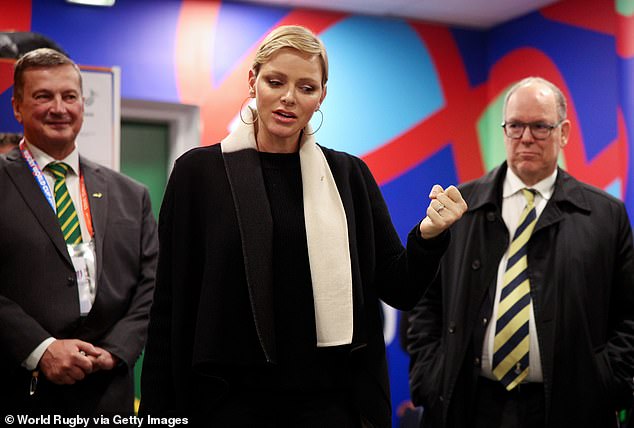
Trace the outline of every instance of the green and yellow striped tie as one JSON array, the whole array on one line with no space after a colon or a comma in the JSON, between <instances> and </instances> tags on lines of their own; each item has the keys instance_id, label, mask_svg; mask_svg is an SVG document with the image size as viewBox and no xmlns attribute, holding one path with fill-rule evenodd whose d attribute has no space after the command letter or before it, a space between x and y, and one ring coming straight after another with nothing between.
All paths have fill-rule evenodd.
<instances>
[{"instance_id":1,"label":"green and yellow striped tie","mask_svg":"<svg viewBox=\"0 0 634 428\"><path fill-rule=\"evenodd\" d=\"M49 163L45 168L52 172L55 178L54 193L56 204L57 215L66 243L71 245L78 244L82 242L81 230L79 221L76 210L66 185L66 176L70 166L63 162Z\"/></svg>"},{"instance_id":2,"label":"green and yellow striped tie","mask_svg":"<svg viewBox=\"0 0 634 428\"><path fill-rule=\"evenodd\" d=\"M529 317L531 305L530 287L527 269L527 245L536 223L536 212L534 204L535 190L521 189L527 201L527 205L521 215L518 227L511 243L501 293L496 324L496 334L494 339L493 372L494 376L501 381L507 390L512 390L527 377L529 369Z\"/></svg>"}]
</instances>

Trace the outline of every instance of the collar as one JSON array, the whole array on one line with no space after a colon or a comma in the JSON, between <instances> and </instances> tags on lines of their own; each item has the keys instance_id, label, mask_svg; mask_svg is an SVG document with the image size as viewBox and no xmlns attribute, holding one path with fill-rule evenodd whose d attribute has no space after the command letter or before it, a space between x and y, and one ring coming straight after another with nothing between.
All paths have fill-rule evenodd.
<instances>
[{"instance_id":1,"label":"collar","mask_svg":"<svg viewBox=\"0 0 634 428\"><path fill-rule=\"evenodd\" d=\"M528 186L508 167L503 186L503 190L502 197L505 199L515 194L525 188L535 189L545 200L549 200L553 193L556 180L558 173L558 169L555 169L552 174L532 186Z\"/></svg>"},{"instance_id":2,"label":"collar","mask_svg":"<svg viewBox=\"0 0 634 428\"><path fill-rule=\"evenodd\" d=\"M510 169L508 169L506 160L502 164L480 178L460 186L461 192L466 188L465 194L469 212L475 211L491 205L498 211L501 209L503 187L505 178ZM557 168L554 183L549 193L550 202L556 204L570 204L581 210L589 212L590 206L586 199L584 192L586 185L578 181L564 170ZM548 181L547 177L544 181Z\"/></svg>"},{"instance_id":3,"label":"collar","mask_svg":"<svg viewBox=\"0 0 634 428\"><path fill-rule=\"evenodd\" d=\"M30 143L25 139L26 144L28 148L40 169L44 172L44 169L49 163L54 162L63 162L69 165L71 170L75 175L79 175L79 152L76 145L73 150L68 156L61 160L57 160L45 152L34 145Z\"/></svg>"}]
</instances>

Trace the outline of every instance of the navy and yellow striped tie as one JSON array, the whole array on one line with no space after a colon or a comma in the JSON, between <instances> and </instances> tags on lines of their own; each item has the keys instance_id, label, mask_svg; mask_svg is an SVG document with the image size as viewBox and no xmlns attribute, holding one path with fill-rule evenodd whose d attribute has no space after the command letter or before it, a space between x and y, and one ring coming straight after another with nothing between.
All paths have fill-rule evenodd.
<instances>
[{"instance_id":1,"label":"navy and yellow striped tie","mask_svg":"<svg viewBox=\"0 0 634 428\"><path fill-rule=\"evenodd\" d=\"M66 176L70 166L63 162L49 163L45 168L52 172L55 178L54 193L56 204L57 215L66 243L74 245L82 242L81 230L79 221L75 207L69 193L66 183Z\"/></svg>"},{"instance_id":2,"label":"navy and yellow striped tie","mask_svg":"<svg viewBox=\"0 0 634 428\"><path fill-rule=\"evenodd\" d=\"M494 350L492 367L494 376L501 381L507 390L511 390L527 377L529 369L529 319L531 307L530 287L527 271L527 244L536 223L536 212L534 204L535 190L521 189L527 201L527 205L521 215L518 227L510 246L508 258L498 309L494 342Z\"/></svg>"}]
</instances>

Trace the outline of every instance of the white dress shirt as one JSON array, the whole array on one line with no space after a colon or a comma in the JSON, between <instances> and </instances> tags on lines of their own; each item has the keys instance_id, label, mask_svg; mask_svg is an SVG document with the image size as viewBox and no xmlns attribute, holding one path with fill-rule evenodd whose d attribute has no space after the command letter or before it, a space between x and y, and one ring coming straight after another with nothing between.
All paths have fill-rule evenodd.
<instances>
[{"instance_id":1,"label":"white dress shirt","mask_svg":"<svg viewBox=\"0 0 634 428\"><path fill-rule=\"evenodd\" d=\"M92 238L88 232L86 220L82 212L79 173L79 154L76 146L73 151L65 158L59 161L66 163L70 166L66 179L66 184L71 198L75 207L79 221L81 230L82 238L83 242L89 242ZM44 168L50 163L58 161L32 144L25 140L27 146L37 164L42 171L52 195L53 193L55 178L52 172ZM29 370L34 370L37 366L42 356L47 348L56 338L50 337L39 344L27 358L22 362L22 366Z\"/></svg>"},{"instance_id":2,"label":"white dress shirt","mask_svg":"<svg viewBox=\"0 0 634 428\"><path fill-rule=\"evenodd\" d=\"M66 179L66 184L71 198L75 207L79 221L81 230L82 238L83 242L89 242L92 238L88 232L85 218L82 211L82 206L80 189L79 170L79 153L77 147L65 158L61 160L57 160L52 157L27 141L26 144L37 164L41 169L49 187L51 194L54 194L54 188L55 178L52 172L45 168L49 163L56 162L64 162L70 166Z\"/></svg>"},{"instance_id":3,"label":"white dress shirt","mask_svg":"<svg viewBox=\"0 0 634 428\"><path fill-rule=\"evenodd\" d=\"M538 220L554 190L554 186L557 175L556 169L553 174L532 186L526 186L522 181L509 167L502 187L503 189L502 217L508 230L511 241L522 213L526 205L526 199L521 191L524 187L536 190L535 203L536 214ZM485 333L483 345L481 375L490 379L497 380L492 372L492 359L494 348L495 329L501 292L503 285L503 280L508 258L508 248L498 266L495 298L493 312ZM529 322L529 335L530 339L529 350L529 372L525 382L543 382L538 336L535 321L534 309L531 300Z\"/></svg>"}]
</instances>

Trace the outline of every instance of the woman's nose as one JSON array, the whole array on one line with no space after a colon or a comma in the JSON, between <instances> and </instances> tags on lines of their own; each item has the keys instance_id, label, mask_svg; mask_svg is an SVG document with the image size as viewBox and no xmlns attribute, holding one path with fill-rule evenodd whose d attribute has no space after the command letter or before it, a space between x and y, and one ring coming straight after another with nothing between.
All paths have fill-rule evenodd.
<instances>
[{"instance_id":1,"label":"woman's nose","mask_svg":"<svg viewBox=\"0 0 634 428\"><path fill-rule=\"evenodd\" d=\"M294 99L294 95L292 90L290 89L284 94L283 95L281 99L281 102L286 105L292 105L295 103Z\"/></svg>"}]
</instances>

